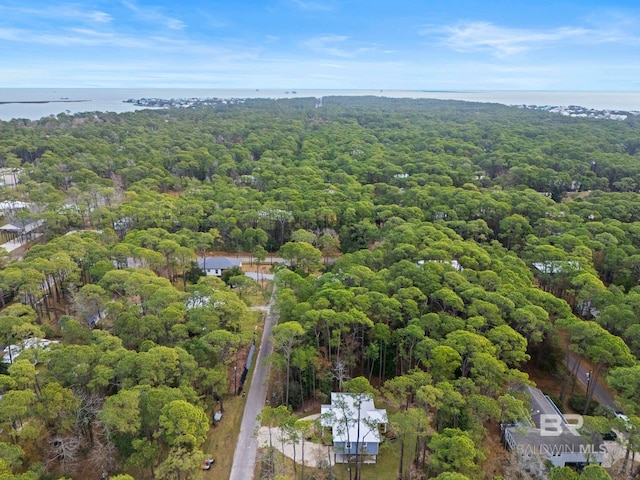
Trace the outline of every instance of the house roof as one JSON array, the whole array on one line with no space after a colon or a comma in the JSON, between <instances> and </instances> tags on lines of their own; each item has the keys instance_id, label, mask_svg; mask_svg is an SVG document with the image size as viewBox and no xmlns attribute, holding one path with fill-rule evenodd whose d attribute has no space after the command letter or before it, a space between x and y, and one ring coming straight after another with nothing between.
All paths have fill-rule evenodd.
<instances>
[{"instance_id":1,"label":"house roof","mask_svg":"<svg viewBox=\"0 0 640 480\"><path fill-rule=\"evenodd\" d=\"M206 257L206 265L207 269L216 269L221 270L233 268L235 266L242 267L242 261L236 258L222 257ZM204 270L205 264L204 258L198 258L198 267Z\"/></svg>"},{"instance_id":2,"label":"house roof","mask_svg":"<svg viewBox=\"0 0 640 480\"><path fill-rule=\"evenodd\" d=\"M422 260L418 261L418 265L421 266L425 264L427 262L431 263L448 264L452 266L455 270L460 272L464 271L464 267L455 259L451 260L438 260L432 259L430 260Z\"/></svg>"},{"instance_id":3,"label":"house roof","mask_svg":"<svg viewBox=\"0 0 640 480\"><path fill-rule=\"evenodd\" d=\"M10 201L6 200L0 202L0 210L4 211L9 210L14 210L23 209L28 207L28 204L24 202L20 201Z\"/></svg>"},{"instance_id":4,"label":"house roof","mask_svg":"<svg viewBox=\"0 0 640 480\"><path fill-rule=\"evenodd\" d=\"M388 422L386 409L376 409L372 397L367 395L363 397L349 393L331 392L331 405L321 405L321 424L326 427L332 427L333 442L381 442L377 426ZM358 403L360 403L360 425L358 438Z\"/></svg>"},{"instance_id":5,"label":"house roof","mask_svg":"<svg viewBox=\"0 0 640 480\"><path fill-rule=\"evenodd\" d=\"M32 230L38 227L45 222L42 220L35 220L26 218L24 219L13 219L12 223L9 223L0 227L0 230L17 233L27 232Z\"/></svg>"},{"instance_id":6,"label":"house roof","mask_svg":"<svg viewBox=\"0 0 640 480\"><path fill-rule=\"evenodd\" d=\"M538 262L532 264L537 270L543 273L549 274L553 274L560 273L566 271L580 270L581 266L579 262L575 261L564 261L554 260L556 261Z\"/></svg>"},{"instance_id":7,"label":"house roof","mask_svg":"<svg viewBox=\"0 0 640 480\"><path fill-rule=\"evenodd\" d=\"M584 451L598 451L599 447L602 442L600 440L594 441L584 438L578 433L567 428L564 429L555 436L549 435L542 435L538 428L512 426L507 428L517 445L532 447L533 452L550 453L554 451L569 453ZM533 447L544 447L543 449Z\"/></svg>"},{"instance_id":8,"label":"house roof","mask_svg":"<svg viewBox=\"0 0 640 480\"><path fill-rule=\"evenodd\" d=\"M8 232L16 233L20 233L22 231L22 227L17 226L12 224L7 224L0 227L0 230Z\"/></svg>"},{"instance_id":9,"label":"house roof","mask_svg":"<svg viewBox=\"0 0 640 480\"><path fill-rule=\"evenodd\" d=\"M552 416L560 418L561 423L565 424L567 423L561 413L549 397L543 394L543 392L537 388L530 386L526 386L526 392L529 396L531 403L531 418L536 428L540 428L541 424L540 420L542 415L546 415L548 419Z\"/></svg>"},{"instance_id":10,"label":"house roof","mask_svg":"<svg viewBox=\"0 0 640 480\"><path fill-rule=\"evenodd\" d=\"M36 337L32 337L24 340L23 345L10 345L5 349L2 361L5 363L11 363L11 361L15 362L17 358L23 350L38 348L43 350L47 350L51 344L59 343L58 341L45 339Z\"/></svg>"},{"instance_id":11,"label":"house roof","mask_svg":"<svg viewBox=\"0 0 640 480\"><path fill-rule=\"evenodd\" d=\"M600 446L600 441L595 442L584 438L578 433L573 425L569 424L552 400L539 389L531 386L526 386L524 390L529 397L531 406L530 414L533 425L525 419L517 424L505 428L512 436L517 445L532 447L544 447L541 451L575 451L579 452L581 447L584 449L591 445ZM546 432L541 430L541 416L546 414L547 418L556 417L557 421L550 424L545 420L546 426L550 430ZM561 428L557 433L553 433L556 424Z\"/></svg>"}]
</instances>

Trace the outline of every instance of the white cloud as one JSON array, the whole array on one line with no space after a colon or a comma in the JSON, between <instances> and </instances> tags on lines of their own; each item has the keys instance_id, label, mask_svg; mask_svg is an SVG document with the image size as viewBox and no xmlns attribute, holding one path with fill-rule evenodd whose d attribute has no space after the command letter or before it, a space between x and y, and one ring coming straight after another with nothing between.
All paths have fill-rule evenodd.
<instances>
[{"instance_id":1,"label":"white cloud","mask_svg":"<svg viewBox=\"0 0 640 480\"><path fill-rule=\"evenodd\" d=\"M174 30L181 30L185 28L186 24L180 20L178 19L172 18L168 18L165 20L167 28Z\"/></svg>"},{"instance_id":2,"label":"white cloud","mask_svg":"<svg viewBox=\"0 0 640 480\"><path fill-rule=\"evenodd\" d=\"M303 42L302 46L319 54L343 58L352 58L358 55L372 52L376 52L380 50L380 46L373 43L365 43L361 42L353 45L348 36L342 35L323 35L311 38Z\"/></svg>"},{"instance_id":3,"label":"white cloud","mask_svg":"<svg viewBox=\"0 0 640 480\"><path fill-rule=\"evenodd\" d=\"M348 36L336 35L322 35L324 36L315 37L308 40L302 45L318 53L333 56L346 58L354 56L352 55L354 54L338 47L342 45L348 40Z\"/></svg>"},{"instance_id":4,"label":"white cloud","mask_svg":"<svg viewBox=\"0 0 640 480\"><path fill-rule=\"evenodd\" d=\"M183 21L166 15L157 9L153 8L140 7L132 1L126 0L122 0L122 4L130 10L135 13L138 18L149 23L163 25L167 28L173 30L181 30L187 26Z\"/></svg>"},{"instance_id":5,"label":"white cloud","mask_svg":"<svg viewBox=\"0 0 640 480\"><path fill-rule=\"evenodd\" d=\"M56 6L52 5L45 8L24 8L0 7L4 17L8 18L17 17L43 18L49 21L53 19L69 21L76 20L98 23L108 23L112 22L113 18L110 14L97 10L87 10L77 5L64 4Z\"/></svg>"},{"instance_id":6,"label":"white cloud","mask_svg":"<svg viewBox=\"0 0 640 480\"><path fill-rule=\"evenodd\" d=\"M44 49L49 46L58 47L80 47L80 51L95 47L124 48L129 50L126 54L132 54L133 49L139 52L154 52L160 54L170 52L182 52L186 49L199 53L220 53L221 49L217 49L206 45L194 44L166 37L154 36L146 38L100 31L83 28L72 28L61 30L57 32L41 32L36 30L16 29L6 29L0 28L0 40L6 40L21 44L42 45Z\"/></svg>"},{"instance_id":7,"label":"white cloud","mask_svg":"<svg viewBox=\"0 0 640 480\"><path fill-rule=\"evenodd\" d=\"M302 0L291 0L292 3L297 7L303 10L318 11L329 11L333 10L333 6L327 4L314 1Z\"/></svg>"},{"instance_id":8,"label":"white cloud","mask_svg":"<svg viewBox=\"0 0 640 480\"><path fill-rule=\"evenodd\" d=\"M546 30L535 30L500 27L487 22L466 22L455 26L450 26L440 29L443 44L454 50L462 52L470 52L487 50L499 57L504 57L520 53L533 48L578 39L593 41L593 36L598 33L585 28L575 27L563 27ZM424 30L422 34L432 33L434 31Z\"/></svg>"}]
</instances>

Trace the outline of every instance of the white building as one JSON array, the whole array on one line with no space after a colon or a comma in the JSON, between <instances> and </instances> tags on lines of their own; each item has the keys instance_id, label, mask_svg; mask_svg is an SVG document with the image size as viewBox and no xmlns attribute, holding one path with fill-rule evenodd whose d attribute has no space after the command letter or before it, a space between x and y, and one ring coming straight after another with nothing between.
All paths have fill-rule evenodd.
<instances>
[{"instance_id":1,"label":"white building","mask_svg":"<svg viewBox=\"0 0 640 480\"><path fill-rule=\"evenodd\" d=\"M355 456L364 455L363 463L375 463L379 452L379 446L382 440L379 430L379 426L386 426L388 422L386 409L376 409L372 397L366 394L362 395L356 394L331 392L331 405L321 405L321 423L323 427L331 427L334 449L334 463L346 463Z\"/></svg>"},{"instance_id":2,"label":"white building","mask_svg":"<svg viewBox=\"0 0 640 480\"><path fill-rule=\"evenodd\" d=\"M198 258L198 267L205 272L206 276L215 276L219 277L222 276L223 271L235 267L242 267L242 261L239 259L224 257L206 257L202 258Z\"/></svg>"},{"instance_id":3,"label":"white building","mask_svg":"<svg viewBox=\"0 0 640 480\"><path fill-rule=\"evenodd\" d=\"M59 343L58 341L39 338L35 337L32 337L25 340L22 345L9 345L5 349L2 361L5 363L11 363L15 362L17 357L21 354L23 350L32 349L36 349L47 350L51 344Z\"/></svg>"}]
</instances>

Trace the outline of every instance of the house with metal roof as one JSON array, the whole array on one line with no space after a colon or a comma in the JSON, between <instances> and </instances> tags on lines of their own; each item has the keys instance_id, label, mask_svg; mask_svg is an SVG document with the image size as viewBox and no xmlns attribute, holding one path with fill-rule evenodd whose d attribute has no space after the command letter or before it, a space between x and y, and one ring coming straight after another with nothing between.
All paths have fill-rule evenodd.
<instances>
[{"instance_id":1,"label":"house with metal roof","mask_svg":"<svg viewBox=\"0 0 640 480\"><path fill-rule=\"evenodd\" d=\"M382 438L380 432L380 427L385 428L388 422L386 409L376 409L371 395L365 394L340 393L331 392L331 405L321 405L321 425L332 430L335 463L346 463L362 454L362 463L376 463Z\"/></svg>"},{"instance_id":2,"label":"house with metal roof","mask_svg":"<svg viewBox=\"0 0 640 480\"><path fill-rule=\"evenodd\" d=\"M531 407L528 415L524 415L518 422L502 425L503 439L504 444L508 449L516 452L530 473L540 478L546 478L547 466L560 467L580 467L590 463L600 464L604 461L605 448L601 438L584 438L578 430L581 425L581 417L575 418L579 423L570 423L551 399L540 390L531 386L525 386L525 392L529 398Z\"/></svg>"},{"instance_id":3,"label":"house with metal roof","mask_svg":"<svg viewBox=\"0 0 640 480\"><path fill-rule=\"evenodd\" d=\"M222 276L223 271L235 267L242 267L242 261L236 258L222 257L200 257L198 260L198 267L205 272L206 276L216 276L218 277Z\"/></svg>"}]
</instances>

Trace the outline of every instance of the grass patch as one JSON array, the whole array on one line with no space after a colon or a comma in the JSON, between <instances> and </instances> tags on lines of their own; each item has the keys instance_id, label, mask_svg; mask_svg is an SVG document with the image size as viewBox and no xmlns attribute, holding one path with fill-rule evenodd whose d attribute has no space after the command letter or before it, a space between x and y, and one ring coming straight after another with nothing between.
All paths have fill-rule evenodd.
<instances>
[{"instance_id":1,"label":"grass patch","mask_svg":"<svg viewBox=\"0 0 640 480\"><path fill-rule=\"evenodd\" d=\"M399 463L399 442L396 440L385 440L380 446L380 453L375 464L363 464L361 468L361 480L384 480L397 478ZM334 472L336 479L343 480L347 480L350 478L348 468L352 468L352 477L354 473L355 465L343 464L336 464L334 467Z\"/></svg>"},{"instance_id":2,"label":"grass patch","mask_svg":"<svg viewBox=\"0 0 640 480\"><path fill-rule=\"evenodd\" d=\"M265 290L261 290L257 284L255 287L243 291L241 295L239 293L239 298L249 307L261 305L264 305L268 302L271 292L270 288L265 288ZM237 290L233 290L238 294Z\"/></svg>"},{"instance_id":3,"label":"grass patch","mask_svg":"<svg viewBox=\"0 0 640 480\"><path fill-rule=\"evenodd\" d=\"M239 396L225 396L223 403L224 407L223 416L220 422L216 422L209 431L209 435L202 448L205 454L216 460L216 462L208 472L203 472L203 478L229 478L233 460L233 452L239 434L242 417L244 409L245 399Z\"/></svg>"},{"instance_id":4,"label":"grass patch","mask_svg":"<svg viewBox=\"0 0 640 480\"><path fill-rule=\"evenodd\" d=\"M386 440L381 446L381 450L376 464L363 464L361 470L361 480L385 480L397 478L399 462L399 442ZM286 457L280 452L276 448L274 452L275 468L276 474L284 475L293 478L293 470L292 459ZM349 480L349 468L352 469L351 473L352 479L355 473L355 464L337 464L332 467L333 474L333 478L337 480ZM323 472L319 469L312 468L308 466L304 468L305 474L305 478L316 478L320 479L331 478L326 470ZM259 449L258 458L254 474L254 478L260 478L261 468L261 460L267 453L267 449ZM301 467L299 463L297 469L299 476L301 473Z\"/></svg>"}]
</instances>

